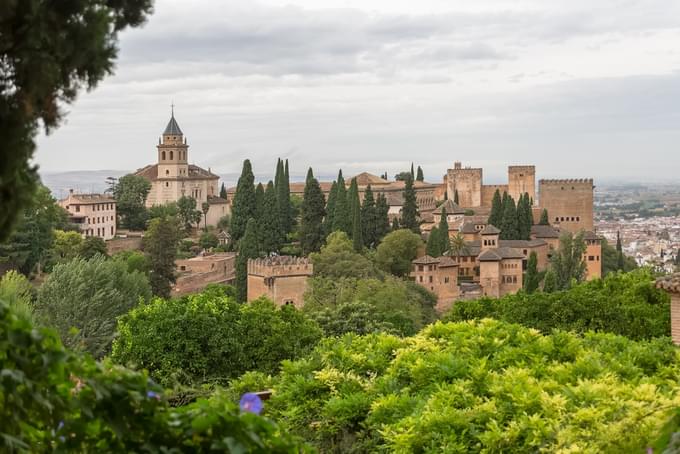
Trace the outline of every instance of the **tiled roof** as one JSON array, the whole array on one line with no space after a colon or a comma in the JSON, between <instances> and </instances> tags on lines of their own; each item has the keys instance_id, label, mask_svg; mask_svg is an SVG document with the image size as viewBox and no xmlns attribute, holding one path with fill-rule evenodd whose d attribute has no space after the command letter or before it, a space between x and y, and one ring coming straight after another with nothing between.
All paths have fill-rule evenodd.
<instances>
[{"instance_id":1,"label":"tiled roof","mask_svg":"<svg viewBox=\"0 0 680 454\"><path fill-rule=\"evenodd\" d=\"M457 267L460 265L451 258L447 256L445 256L440 258L439 265L440 268L451 267Z\"/></svg>"},{"instance_id":2,"label":"tiled roof","mask_svg":"<svg viewBox=\"0 0 680 454\"><path fill-rule=\"evenodd\" d=\"M208 203L212 205L213 204L227 204L228 202L227 200L220 197L214 196L208 196L207 199Z\"/></svg>"},{"instance_id":3,"label":"tiled roof","mask_svg":"<svg viewBox=\"0 0 680 454\"><path fill-rule=\"evenodd\" d=\"M466 242L466 249L462 250L459 254L451 253L448 255L452 256L456 256L458 255L462 257L476 257L480 254L481 250L481 241L478 240Z\"/></svg>"},{"instance_id":4,"label":"tiled roof","mask_svg":"<svg viewBox=\"0 0 680 454\"><path fill-rule=\"evenodd\" d=\"M490 249L484 251L479 255L478 259L480 262L485 261L500 261L504 259L520 259L524 258L523 253L513 248L505 247L498 248Z\"/></svg>"},{"instance_id":5,"label":"tiled roof","mask_svg":"<svg viewBox=\"0 0 680 454\"><path fill-rule=\"evenodd\" d=\"M438 264L440 261L440 259L432 257L428 255L423 256L412 261L412 264L421 265Z\"/></svg>"},{"instance_id":6,"label":"tiled roof","mask_svg":"<svg viewBox=\"0 0 680 454\"><path fill-rule=\"evenodd\" d=\"M595 233L591 231L585 231L584 234L584 239L587 240L601 240L601 238Z\"/></svg>"},{"instance_id":7,"label":"tiled roof","mask_svg":"<svg viewBox=\"0 0 680 454\"><path fill-rule=\"evenodd\" d=\"M76 203L85 205L89 204L102 203L115 203L115 199L111 196L104 194L77 194L73 193L69 195L72 203Z\"/></svg>"},{"instance_id":8,"label":"tiled roof","mask_svg":"<svg viewBox=\"0 0 680 454\"><path fill-rule=\"evenodd\" d=\"M667 291L673 293L680 293L680 273L676 273L671 275L665 276L661 278L656 281L656 287Z\"/></svg>"},{"instance_id":9,"label":"tiled roof","mask_svg":"<svg viewBox=\"0 0 680 454\"><path fill-rule=\"evenodd\" d=\"M482 232L481 231L482 235L498 235L502 232L499 229L494 226L490 224L488 224Z\"/></svg>"},{"instance_id":10,"label":"tiled roof","mask_svg":"<svg viewBox=\"0 0 680 454\"><path fill-rule=\"evenodd\" d=\"M188 180L197 179L218 179L219 176L198 166L192 164L188 166L188 175L169 178L166 179ZM152 164L136 171L135 175L141 176L151 181L155 181L158 180L158 164Z\"/></svg>"},{"instance_id":11,"label":"tiled roof","mask_svg":"<svg viewBox=\"0 0 680 454\"><path fill-rule=\"evenodd\" d=\"M468 234L474 234L478 233L477 229L475 228L475 224L470 222L466 222L461 226L460 231L461 233Z\"/></svg>"},{"instance_id":12,"label":"tiled roof","mask_svg":"<svg viewBox=\"0 0 680 454\"><path fill-rule=\"evenodd\" d=\"M499 240L499 246L502 247L516 248L516 249L537 247L547 245L545 241L541 239L534 240Z\"/></svg>"},{"instance_id":13,"label":"tiled roof","mask_svg":"<svg viewBox=\"0 0 680 454\"><path fill-rule=\"evenodd\" d=\"M560 234L559 231L552 226L548 225L534 225L531 229L531 235L537 238L545 238L554 239L559 238Z\"/></svg>"},{"instance_id":14,"label":"tiled roof","mask_svg":"<svg viewBox=\"0 0 680 454\"><path fill-rule=\"evenodd\" d=\"M368 186L369 184L373 186L378 185L384 185L389 184L389 181L382 178L376 175L367 172L363 172L353 177L346 180L349 184L352 179L357 179L357 186Z\"/></svg>"},{"instance_id":15,"label":"tiled roof","mask_svg":"<svg viewBox=\"0 0 680 454\"><path fill-rule=\"evenodd\" d=\"M466 210L463 209L458 205L454 202L452 200L448 199L439 207L435 211L440 214L444 208L447 214L465 214Z\"/></svg>"},{"instance_id":16,"label":"tiled roof","mask_svg":"<svg viewBox=\"0 0 680 454\"><path fill-rule=\"evenodd\" d=\"M181 135L183 134L178 124L175 119L173 114L166 127L164 131L163 135Z\"/></svg>"}]
</instances>

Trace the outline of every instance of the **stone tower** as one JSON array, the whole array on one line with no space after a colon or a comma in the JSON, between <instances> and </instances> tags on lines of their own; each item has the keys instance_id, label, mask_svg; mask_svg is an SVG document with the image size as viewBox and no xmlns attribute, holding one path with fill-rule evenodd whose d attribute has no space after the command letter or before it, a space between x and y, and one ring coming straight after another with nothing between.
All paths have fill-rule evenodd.
<instances>
[{"instance_id":1,"label":"stone tower","mask_svg":"<svg viewBox=\"0 0 680 454\"><path fill-rule=\"evenodd\" d=\"M520 196L527 192L532 200L536 201L536 175L535 166L508 166L508 194L517 202Z\"/></svg>"},{"instance_id":2,"label":"stone tower","mask_svg":"<svg viewBox=\"0 0 680 454\"><path fill-rule=\"evenodd\" d=\"M308 259L289 256L275 256L265 258L249 259L247 265L248 274L247 293L247 301L252 301L262 296L269 297L276 305L293 305L299 308L304 304L303 297L307 287L307 279L313 275L313 264Z\"/></svg>"},{"instance_id":3,"label":"stone tower","mask_svg":"<svg viewBox=\"0 0 680 454\"><path fill-rule=\"evenodd\" d=\"M562 230L577 233L582 230L592 231L594 227L593 207L594 203L594 184L592 179L569 179L547 180L539 180L539 196L540 208L547 210L551 225L558 227Z\"/></svg>"},{"instance_id":4,"label":"stone tower","mask_svg":"<svg viewBox=\"0 0 680 454\"><path fill-rule=\"evenodd\" d=\"M447 174L447 198L454 201L456 190L458 193L459 201L459 205L464 208L470 208L482 206L482 188L483 172L481 168L463 168L461 162L454 162L454 169L448 169Z\"/></svg>"},{"instance_id":5,"label":"stone tower","mask_svg":"<svg viewBox=\"0 0 680 454\"><path fill-rule=\"evenodd\" d=\"M171 114L171 118L168 123L157 146L158 152L158 179L184 177L188 177L188 146L181 130L174 116L174 108Z\"/></svg>"}]
</instances>

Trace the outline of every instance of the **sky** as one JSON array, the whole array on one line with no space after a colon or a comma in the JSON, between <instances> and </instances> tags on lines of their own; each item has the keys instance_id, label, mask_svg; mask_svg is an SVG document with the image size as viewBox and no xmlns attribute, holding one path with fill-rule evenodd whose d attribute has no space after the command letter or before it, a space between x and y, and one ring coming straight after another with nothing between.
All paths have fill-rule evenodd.
<instances>
[{"instance_id":1,"label":"sky","mask_svg":"<svg viewBox=\"0 0 680 454\"><path fill-rule=\"evenodd\" d=\"M414 163L422 166L427 181L438 182L455 161L485 169L485 183L503 182L508 164L536 164L539 178L592 177L599 181L678 181L680 164L680 2L664 0L454 0L156 0L154 13L143 27L122 32L116 73L63 109L67 114L64 124L48 136L40 135L35 160L43 173L79 170L133 170L155 162L158 139L169 119L171 103L178 122L188 140L190 161L220 174L238 175L244 159L251 159L258 180L272 178L277 157L289 158L292 175L302 176L311 165L317 175L334 175L340 167L346 176L366 171L393 175Z\"/></svg>"}]
</instances>

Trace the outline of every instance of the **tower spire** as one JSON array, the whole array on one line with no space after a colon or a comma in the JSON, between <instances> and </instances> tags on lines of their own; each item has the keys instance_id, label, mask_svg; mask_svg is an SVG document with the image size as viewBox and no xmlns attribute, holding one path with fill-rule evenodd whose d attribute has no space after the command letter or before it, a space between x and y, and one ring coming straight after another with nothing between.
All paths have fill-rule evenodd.
<instances>
[{"instance_id":1,"label":"tower spire","mask_svg":"<svg viewBox=\"0 0 680 454\"><path fill-rule=\"evenodd\" d=\"M171 101L171 117L174 117L174 101Z\"/></svg>"}]
</instances>

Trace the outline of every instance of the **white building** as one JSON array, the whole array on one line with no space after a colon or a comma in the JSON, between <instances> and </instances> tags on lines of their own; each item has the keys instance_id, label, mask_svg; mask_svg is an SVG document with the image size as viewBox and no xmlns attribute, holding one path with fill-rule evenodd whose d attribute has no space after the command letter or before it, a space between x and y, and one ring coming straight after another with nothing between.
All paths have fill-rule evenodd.
<instances>
[{"instance_id":1,"label":"white building","mask_svg":"<svg viewBox=\"0 0 680 454\"><path fill-rule=\"evenodd\" d=\"M67 198L59 201L60 205L69 212L71 222L79 226L80 230L84 236L95 236L107 240L114 238L116 233L116 201L110 196L102 194L77 194L71 189Z\"/></svg>"}]
</instances>

